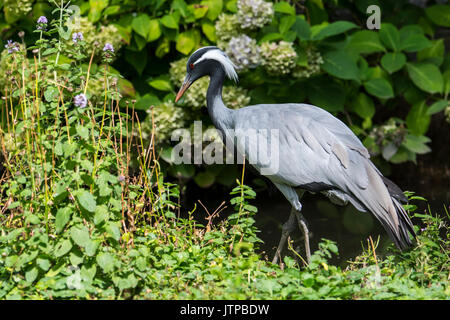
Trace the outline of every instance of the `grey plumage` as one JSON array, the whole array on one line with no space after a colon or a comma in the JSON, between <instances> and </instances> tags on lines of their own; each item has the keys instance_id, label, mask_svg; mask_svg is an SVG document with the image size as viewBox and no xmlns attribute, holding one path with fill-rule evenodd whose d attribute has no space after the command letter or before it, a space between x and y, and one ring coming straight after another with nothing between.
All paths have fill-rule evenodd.
<instances>
[{"instance_id":1,"label":"grey plumage","mask_svg":"<svg viewBox=\"0 0 450 320\"><path fill-rule=\"evenodd\" d=\"M413 226L406 212L399 202L407 200L400 189L391 181L384 177L370 160L370 155L362 143L344 123L323 109L307 104L263 104L250 106L237 110L227 109L221 98L223 82L226 74L230 74L230 64L223 65L223 52L213 46L197 50L188 61L186 80L177 97L177 101L191 83L202 76L209 75L211 80L207 95L207 105L210 116L215 126L223 135L228 147L232 143L237 150L242 153L259 172L268 165L260 160L255 151L271 155L272 143L278 143L278 159L269 157L269 162L278 161L278 171L266 175L284 195L297 212L301 212L301 204L296 190L301 189L314 192L322 192L334 202L343 204L349 202L361 211L369 211L377 218L397 246L402 249L412 245L408 232L414 235ZM268 129L278 133L277 139L268 138ZM203 60L193 68L188 67L199 59ZM255 134L248 135L248 131L256 129ZM206 51L208 59L201 58Z\"/></svg>"}]
</instances>

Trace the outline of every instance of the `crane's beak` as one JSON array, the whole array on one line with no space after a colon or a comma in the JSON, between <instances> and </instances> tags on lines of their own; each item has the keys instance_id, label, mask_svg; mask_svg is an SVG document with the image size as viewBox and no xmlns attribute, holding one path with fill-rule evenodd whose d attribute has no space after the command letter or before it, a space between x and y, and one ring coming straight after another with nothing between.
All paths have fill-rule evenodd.
<instances>
[{"instance_id":1,"label":"crane's beak","mask_svg":"<svg viewBox=\"0 0 450 320\"><path fill-rule=\"evenodd\" d=\"M176 96L175 101L176 103L181 98L185 91L189 88L192 83L190 80L189 74L185 79L183 83Z\"/></svg>"}]
</instances>

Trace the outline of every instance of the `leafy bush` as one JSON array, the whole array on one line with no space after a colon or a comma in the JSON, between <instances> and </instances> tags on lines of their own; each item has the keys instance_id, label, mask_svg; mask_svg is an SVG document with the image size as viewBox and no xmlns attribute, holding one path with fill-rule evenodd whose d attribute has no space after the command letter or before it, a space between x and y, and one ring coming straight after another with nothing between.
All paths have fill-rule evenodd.
<instances>
[{"instance_id":1,"label":"leafy bush","mask_svg":"<svg viewBox=\"0 0 450 320\"><path fill-rule=\"evenodd\" d=\"M449 59L440 30L449 27L447 16L450 6L440 4L422 8L407 0L391 2L375 3L381 7L382 22L380 31L365 29L367 2L339 1L309 1L305 3L280 1L275 3L258 0L149 1L143 2L110 0L92 2L78 0L71 3L79 6L82 17L70 20L78 24L85 35L88 53L84 59L85 68L96 43L111 42L117 50L124 45L113 65L131 82L119 79L119 90L122 95L136 100L135 109L149 112L149 106L154 105L158 149L163 146L170 153L170 132L175 128L187 125L195 119L203 119L205 127L212 126L203 107L207 80L199 81L178 106L172 104L176 88L180 85L185 57L200 46L216 44L227 52L237 65L241 79L238 86L226 86L224 94L228 104L235 108L257 103L308 102L319 106L341 117L364 142L372 154L393 163L416 160L416 156L431 151L427 144L431 141L426 135L432 115L449 111L448 98L450 78ZM12 4L3 6L0 23L6 38L21 30L27 31L24 39L28 44L36 38L31 32L38 17L51 11L50 3L30 0L21 5ZM169 162L171 174L186 178L208 175L208 179L194 179L202 186L210 186L214 181L230 185L235 179L221 180L222 171L229 174L238 170L226 168L217 169L189 166L175 166ZM151 116L140 113L144 137L151 134ZM92 67L96 69L99 56L95 55ZM70 64L71 57L59 57ZM126 103L122 98L121 107L126 109ZM168 167L163 165L162 169L165 173Z\"/></svg>"}]
</instances>

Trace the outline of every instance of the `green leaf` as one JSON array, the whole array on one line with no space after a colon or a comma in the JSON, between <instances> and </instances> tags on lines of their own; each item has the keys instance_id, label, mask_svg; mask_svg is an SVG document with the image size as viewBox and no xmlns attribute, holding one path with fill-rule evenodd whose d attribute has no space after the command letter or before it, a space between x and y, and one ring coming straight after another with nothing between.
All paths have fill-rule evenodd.
<instances>
[{"instance_id":1,"label":"green leaf","mask_svg":"<svg viewBox=\"0 0 450 320\"><path fill-rule=\"evenodd\" d=\"M358 28L358 26L351 22L347 21L339 21L329 24L318 32L318 33L314 35L312 40L321 40L328 37L334 36L355 28Z\"/></svg>"},{"instance_id":2,"label":"green leaf","mask_svg":"<svg viewBox=\"0 0 450 320\"><path fill-rule=\"evenodd\" d=\"M310 27L308 23L303 19L299 17L297 17L295 22L292 27L292 28L296 33L299 39L303 41L308 40L310 39L311 33Z\"/></svg>"},{"instance_id":3,"label":"green leaf","mask_svg":"<svg viewBox=\"0 0 450 320\"><path fill-rule=\"evenodd\" d=\"M379 36L381 40L386 47L395 51L399 50L400 46L400 35L397 28L393 25L389 23L382 23L381 26L379 33Z\"/></svg>"},{"instance_id":4,"label":"green leaf","mask_svg":"<svg viewBox=\"0 0 450 320\"><path fill-rule=\"evenodd\" d=\"M222 0L210 0L206 1L202 1L201 4L207 5L208 9L206 16L210 21L215 21L221 12L222 12L223 2Z\"/></svg>"},{"instance_id":5,"label":"green leaf","mask_svg":"<svg viewBox=\"0 0 450 320\"><path fill-rule=\"evenodd\" d=\"M216 32L215 25L210 22L206 22L208 21L202 23L202 32L205 34L209 41L214 42L216 42L217 38L216 37Z\"/></svg>"},{"instance_id":6,"label":"green leaf","mask_svg":"<svg viewBox=\"0 0 450 320\"><path fill-rule=\"evenodd\" d=\"M426 8L425 12L428 17L431 21L437 25L444 27L450 27L450 5L439 4L437 5L431 6L427 8Z\"/></svg>"},{"instance_id":7,"label":"green leaf","mask_svg":"<svg viewBox=\"0 0 450 320\"><path fill-rule=\"evenodd\" d=\"M89 130L86 126L78 124L76 127L77 134L83 139L87 140L89 137Z\"/></svg>"},{"instance_id":8,"label":"green leaf","mask_svg":"<svg viewBox=\"0 0 450 320\"><path fill-rule=\"evenodd\" d=\"M352 111L359 115L362 119L371 118L372 118L375 113L375 108L374 104L372 100L369 96L362 92L360 92L352 102L351 100L350 106L351 104Z\"/></svg>"},{"instance_id":9,"label":"green leaf","mask_svg":"<svg viewBox=\"0 0 450 320\"><path fill-rule=\"evenodd\" d=\"M171 29L178 29L178 25L176 21L172 15L166 15L161 18L161 22L163 25L164 26Z\"/></svg>"},{"instance_id":10,"label":"green leaf","mask_svg":"<svg viewBox=\"0 0 450 320\"><path fill-rule=\"evenodd\" d=\"M160 77L161 78L152 79L154 80L149 81L149 85L158 90L163 91L172 91L172 87L170 81L164 78Z\"/></svg>"},{"instance_id":11,"label":"green leaf","mask_svg":"<svg viewBox=\"0 0 450 320\"><path fill-rule=\"evenodd\" d=\"M85 247L89 245L91 241L89 233L89 230L84 226L80 227L72 227L70 230L70 235L73 241L78 245L82 247Z\"/></svg>"},{"instance_id":12,"label":"green leaf","mask_svg":"<svg viewBox=\"0 0 450 320\"><path fill-rule=\"evenodd\" d=\"M288 3L289 2L282 1L277 3L274 6L274 11L276 12L283 13L291 15L295 15L295 8Z\"/></svg>"},{"instance_id":13,"label":"green leaf","mask_svg":"<svg viewBox=\"0 0 450 320\"><path fill-rule=\"evenodd\" d=\"M350 50L355 53L364 53L368 54L374 52L385 51L384 47L381 43L377 32L366 30L355 32L352 36L350 41L347 47Z\"/></svg>"},{"instance_id":14,"label":"green leaf","mask_svg":"<svg viewBox=\"0 0 450 320\"><path fill-rule=\"evenodd\" d=\"M399 52L393 53L389 52L385 54L384 54L381 60L381 64L383 68L391 74L401 69L406 63L406 57L403 53Z\"/></svg>"},{"instance_id":15,"label":"green leaf","mask_svg":"<svg viewBox=\"0 0 450 320\"><path fill-rule=\"evenodd\" d=\"M439 40L432 41L432 43L430 47L422 50L417 53L417 60L420 62L424 62L425 60L439 66L443 63L444 59L445 50L444 39L437 39Z\"/></svg>"},{"instance_id":16,"label":"green leaf","mask_svg":"<svg viewBox=\"0 0 450 320\"><path fill-rule=\"evenodd\" d=\"M358 80L358 68L356 63L349 55L342 51L333 51L325 54L323 57L324 62L321 67L327 72L331 75L343 79L351 79Z\"/></svg>"},{"instance_id":17,"label":"green leaf","mask_svg":"<svg viewBox=\"0 0 450 320\"><path fill-rule=\"evenodd\" d=\"M25 273L25 279L27 283L31 283L34 282L38 275L39 271L37 267L35 266L31 267L33 268L28 269Z\"/></svg>"},{"instance_id":18,"label":"green leaf","mask_svg":"<svg viewBox=\"0 0 450 320\"><path fill-rule=\"evenodd\" d=\"M426 113L428 115L432 115L439 112L443 110L449 105L449 101L445 100L439 100L431 105L428 109Z\"/></svg>"},{"instance_id":19,"label":"green leaf","mask_svg":"<svg viewBox=\"0 0 450 320\"><path fill-rule=\"evenodd\" d=\"M148 30L147 41L150 42L157 40L161 35L162 32L161 31L159 20L151 19L148 26Z\"/></svg>"},{"instance_id":20,"label":"green leaf","mask_svg":"<svg viewBox=\"0 0 450 320\"><path fill-rule=\"evenodd\" d=\"M144 38L148 37L150 21L151 21L149 16L148 15L144 13L145 14L140 14L132 20L131 26L134 31Z\"/></svg>"},{"instance_id":21,"label":"green leaf","mask_svg":"<svg viewBox=\"0 0 450 320\"><path fill-rule=\"evenodd\" d=\"M150 93L147 93L138 100L134 106L136 110L147 110L152 106L157 106L161 104L161 102L159 98L157 96Z\"/></svg>"},{"instance_id":22,"label":"green leaf","mask_svg":"<svg viewBox=\"0 0 450 320\"><path fill-rule=\"evenodd\" d=\"M185 55L187 55L192 52L196 45L192 30L191 30L178 34L176 42L176 50L184 54Z\"/></svg>"},{"instance_id":23,"label":"green leaf","mask_svg":"<svg viewBox=\"0 0 450 320\"><path fill-rule=\"evenodd\" d=\"M427 109L426 101L424 100L414 104L407 116L406 121L407 126L411 133L418 136L425 134L428 129L431 120L431 116L427 114Z\"/></svg>"},{"instance_id":24,"label":"green leaf","mask_svg":"<svg viewBox=\"0 0 450 320\"><path fill-rule=\"evenodd\" d=\"M90 10L88 15L89 21L94 22L98 21L100 19L102 10L108 7L109 1L110 0L89 0L89 6Z\"/></svg>"},{"instance_id":25,"label":"green leaf","mask_svg":"<svg viewBox=\"0 0 450 320\"><path fill-rule=\"evenodd\" d=\"M64 255L71 250L72 246L71 240L65 239L56 246L56 250L54 252L55 257L60 257Z\"/></svg>"},{"instance_id":26,"label":"green leaf","mask_svg":"<svg viewBox=\"0 0 450 320\"><path fill-rule=\"evenodd\" d=\"M96 260L98 264L106 274L114 270L114 259L112 255L110 253L102 252L97 255Z\"/></svg>"},{"instance_id":27,"label":"green leaf","mask_svg":"<svg viewBox=\"0 0 450 320\"><path fill-rule=\"evenodd\" d=\"M374 78L364 83L364 86L367 92L372 95L382 99L387 99L392 98L394 97L394 93L391 85L386 79L382 78Z\"/></svg>"},{"instance_id":28,"label":"green leaf","mask_svg":"<svg viewBox=\"0 0 450 320\"><path fill-rule=\"evenodd\" d=\"M444 84L442 75L438 67L433 64L427 63L406 63L407 67L408 73L411 79L415 85L424 91L431 93L439 93L443 91Z\"/></svg>"},{"instance_id":29,"label":"green leaf","mask_svg":"<svg viewBox=\"0 0 450 320\"><path fill-rule=\"evenodd\" d=\"M290 30L290 29L296 21L296 16L294 15L290 15L288 16L283 16L280 20L279 26L279 30L281 34L285 34L286 32Z\"/></svg>"},{"instance_id":30,"label":"green leaf","mask_svg":"<svg viewBox=\"0 0 450 320\"><path fill-rule=\"evenodd\" d=\"M427 48L431 46L431 42L423 34L419 34L415 33L417 34L411 34L405 38L402 38L400 46L400 50L406 51L409 52L414 52L422 50Z\"/></svg>"},{"instance_id":31,"label":"green leaf","mask_svg":"<svg viewBox=\"0 0 450 320\"><path fill-rule=\"evenodd\" d=\"M422 136L418 136L407 134L402 144L402 145L412 152L419 154L424 154L430 152L431 150L425 143L431 141L427 138Z\"/></svg>"},{"instance_id":32,"label":"green leaf","mask_svg":"<svg viewBox=\"0 0 450 320\"><path fill-rule=\"evenodd\" d=\"M81 207L89 212L94 213L96 208L96 201L94 197L91 193L86 190L82 190L82 191L78 193L77 198L78 202Z\"/></svg>"},{"instance_id":33,"label":"green leaf","mask_svg":"<svg viewBox=\"0 0 450 320\"><path fill-rule=\"evenodd\" d=\"M64 207L59 209L56 214L55 221L56 233L58 233L62 231L69 220L71 215L72 209L68 207Z\"/></svg>"}]
</instances>

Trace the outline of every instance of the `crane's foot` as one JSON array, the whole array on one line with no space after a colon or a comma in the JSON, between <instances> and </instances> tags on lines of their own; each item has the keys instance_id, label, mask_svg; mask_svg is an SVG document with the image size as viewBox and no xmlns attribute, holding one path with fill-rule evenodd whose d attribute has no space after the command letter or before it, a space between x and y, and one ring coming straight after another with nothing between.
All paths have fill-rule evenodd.
<instances>
[{"instance_id":1,"label":"crane's foot","mask_svg":"<svg viewBox=\"0 0 450 320\"><path fill-rule=\"evenodd\" d=\"M282 235L280 240L274 257L272 261L272 263L277 264L279 259L281 260L281 253L289 236L289 235L295 228L295 215L294 210L292 210L289 217L288 221L283 224L282 229Z\"/></svg>"}]
</instances>

